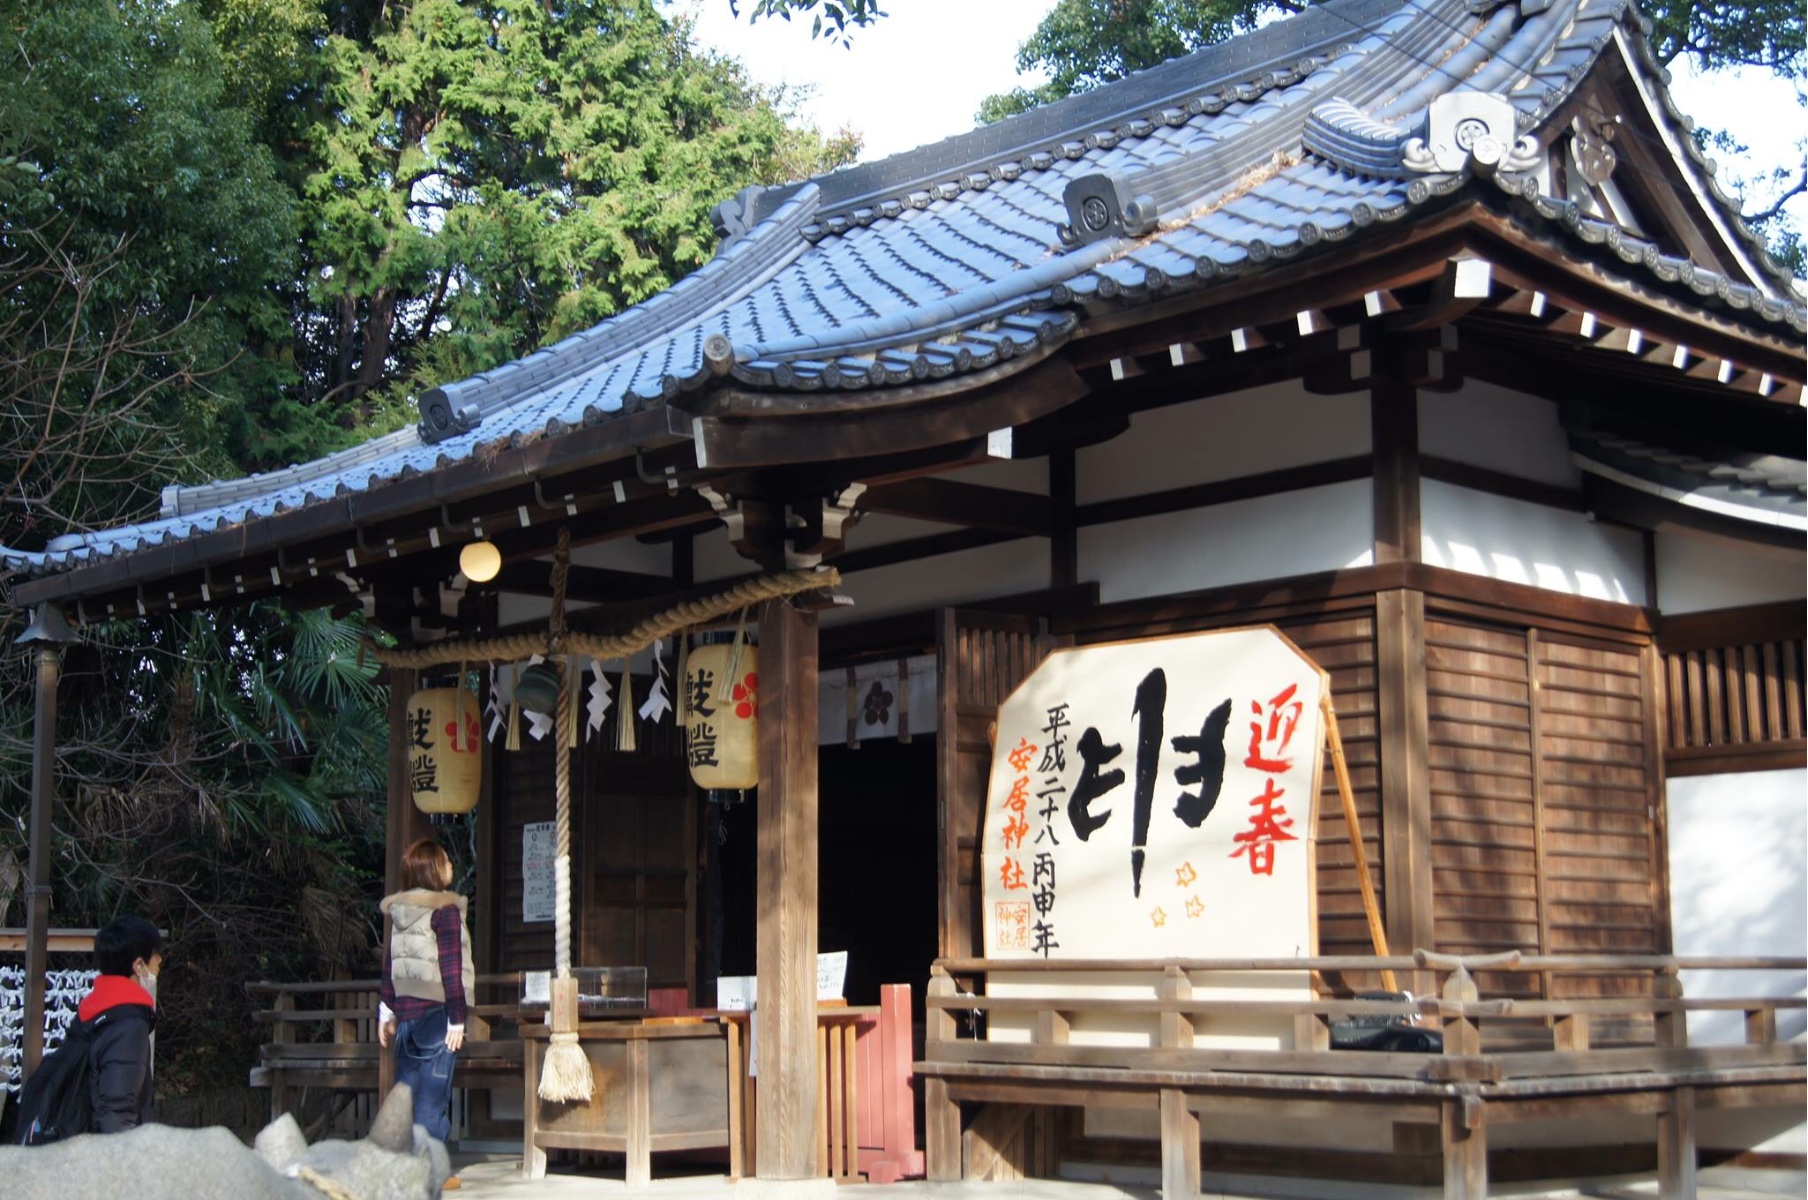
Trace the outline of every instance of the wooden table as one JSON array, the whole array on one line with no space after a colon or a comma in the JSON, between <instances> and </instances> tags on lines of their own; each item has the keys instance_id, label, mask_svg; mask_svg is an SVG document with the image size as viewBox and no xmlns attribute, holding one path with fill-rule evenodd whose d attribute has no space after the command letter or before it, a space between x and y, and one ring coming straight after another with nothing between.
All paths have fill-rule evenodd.
<instances>
[{"instance_id":1,"label":"wooden table","mask_svg":"<svg viewBox=\"0 0 1808 1200\"><path fill-rule=\"evenodd\" d=\"M523 1171L531 1179L545 1176L549 1148L624 1153L626 1184L644 1185L651 1179L651 1154L656 1151L729 1147L731 1143L728 1097L728 1037L724 1027L713 1021L689 1023L580 1022L579 1043L592 1067L597 1089L589 1102L564 1103L541 1100L536 1092L551 1028L524 1023L521 1029L524 1050Z\"/></svg>"}]
</instances>

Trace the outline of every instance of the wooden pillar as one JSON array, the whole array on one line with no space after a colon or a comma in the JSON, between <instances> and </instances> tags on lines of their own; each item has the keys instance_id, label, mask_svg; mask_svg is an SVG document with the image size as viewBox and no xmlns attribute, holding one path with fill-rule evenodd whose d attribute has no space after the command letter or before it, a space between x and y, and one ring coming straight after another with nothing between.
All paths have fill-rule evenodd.
<instances>
[{"instance_id":1,"label":"wooden pillar","mask_svg":"<svg viewBox=\"0 0 1808 1200\"><path fill-rule=\"evenodd\" d=\"M760 1074L756 1105L756 1177L772 1180L805 1180L817 1175L817 1154L813 1136L818 1095L816 1059L816 967L818 910L817 671L817 616L779 600L768 603L760 621L760 778L757 825L757 1029Z\"/></svg>"},{"instance_id":2,"label":"wooden pillar","mask_svg":"<svg viewBox=\"0 0 1808 1200\"><path fill-rule=\"evenodd\" d=\"M1054 589L1074 587L1078 582L1077 525L1075 519L1077 496L1077 453L1073 446L1059 446L1050 452L1048 465L1050 498L1054 519L1050 542L1050 586Z\"/></svg>"},{"instance_id":3,"label":"wooden pillar","mask_svg":"<svg viewBox=\"0 0 1808 1200\"><path fill-rule=\"evenodd\" d=\"M1370 386L1372 452L1374 461L1374 539L1376 564L1421 561L1421 541L1419 447L1416 390L1408 383L1379 376Z\"/></svg>"},{"instance_id":4,"label":"wooden pillar","mask_svg":"<svg viewBox=\"0 0 1808 1200\"><path fill-rule=\"evenodd\" d=\"M401 858L407 846L417 839L431 834L430 820L413 805L410 782L407 730L408 702L417 685L417 672L411 668L389 667L386 672L390 694L388 708L389 734L385 857L387 895L402 891ZM378 1054L378 1096L386 1096L396 1081L393 1050ZM386 952L390 934L390 925L387 917L383 923L380 953Z\"/></svg>"},{"instance_id":5,"label":"wooden pillar","mask_svg":"<svg viewBox=\"0 0 1808 1200\"><path fill-rule=\"evenodd\" d=\"M36 682L33 742L33 776L30 814L25 981L26 993L23 1038L23 1071L27 1078L36 1069L43 1052L49 924L51 909L51 866L54 811L57 692L60 675L61 647L53 643L36 643Z\"/></svg>"},{"instance_id":6,"label":"wooden pillar","mask_svg":"<svg viewBox=\"0 0 1808 1200\"><path fill-rule=\"evenodd\" d=\"M1434 948L1428 706L1425 661L1425 617L1423 593L1394 588L1377 594L1378 746L1385 921L1389 947L1397 953ZM1429 975L1412 990L1429 991Z\"/></svg>"},{"instance_id":7,"label":"wooden pillar","mask_svg":"<svg viewBox=\"0 0 1808 1200\"><path fill-rule=\"evenodd\" d=\"M386 870L386 893L391 894L402 890L401 855L410 843L432 834L430 819L413 806L409 770L410 762L407 735L408 701L417 687L418 672L411 668L389 667L386 672L390 694L388 708L389 730L389 757L387 779L387 816L385 858Z\"/></svg>"}]
</instances>

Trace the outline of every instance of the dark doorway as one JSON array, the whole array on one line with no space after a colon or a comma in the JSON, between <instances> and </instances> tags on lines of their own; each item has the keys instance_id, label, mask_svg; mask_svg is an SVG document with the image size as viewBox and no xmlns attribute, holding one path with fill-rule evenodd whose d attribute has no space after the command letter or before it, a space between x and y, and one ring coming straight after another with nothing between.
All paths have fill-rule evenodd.
<instances>
[{"instance_id":1,"label":"dark doorway","mask_svg":"<svg viewBox=\"0 0 1808 1200\"><path fill-rule=\"evenodd\" d=\"M881 983L909 983L915 997L922 997L937 948L936 757L934 736L917 736L909 743L877 738L852 751L840 745L821 747L819 762L819 949L849 951L845 996L850 1004L876 1004ZM720 826L726 836L719 844L723 897L722 975L750 975L756 972L757 795L750 793L748 801L722 810ZM713 989L706 980L702 1003L713 1003Z\"/></svg>"}]
</instances>

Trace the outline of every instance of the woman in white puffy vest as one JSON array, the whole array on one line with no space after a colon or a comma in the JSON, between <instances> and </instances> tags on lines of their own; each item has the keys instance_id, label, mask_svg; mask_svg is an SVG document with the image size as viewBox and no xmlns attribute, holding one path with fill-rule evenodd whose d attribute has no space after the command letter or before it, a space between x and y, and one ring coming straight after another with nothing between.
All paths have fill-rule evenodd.
<instances>
[{"instance_id":1,"label":"woman in white puffy vest","mask_svg":"<svg viewBox=\"0 0 1808 1200\"><path fill-rule=\"evenodd\" d=\"M380 989L379 1043L396 1045L397 1081L411 1086L415 1121L443 1143L448 1139L451 1084L457 1052L462 1046L467 1013L467 990L475 980L464 896L450 892L454 872L448 855L435 839L422 839L409 846L402 858L403 891L385 898L380 905L391 925ZM459 1187L456 1175L445 1186Z\"/></svg>"}]
</instances>

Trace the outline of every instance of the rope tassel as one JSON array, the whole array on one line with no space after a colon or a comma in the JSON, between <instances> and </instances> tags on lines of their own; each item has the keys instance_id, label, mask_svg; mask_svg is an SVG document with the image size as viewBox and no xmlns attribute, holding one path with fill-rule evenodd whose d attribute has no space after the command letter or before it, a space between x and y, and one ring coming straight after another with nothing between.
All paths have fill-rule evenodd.
<instances>
[{"instance_id":1,"label":"rope tassel","mask_svg":"<svg viewBox=\"0 0 1808 1200\"><path fill-rule=\"evenodd\" d=\"M551 1001L552 1031L537 1091L542 1099L558 1102L589 1101L596 1088L589 1063L577 1039L577 983L571 972L571 931L570 785L571 721L576 673L570 664L563 664L555 720L556 753L555 758L555 956L556 974Z\"/></svg>"}]
</instances>

